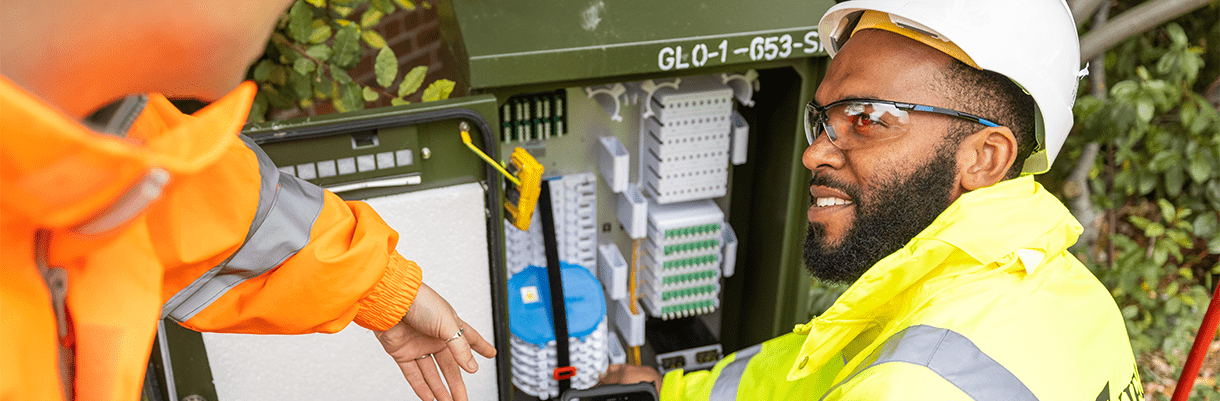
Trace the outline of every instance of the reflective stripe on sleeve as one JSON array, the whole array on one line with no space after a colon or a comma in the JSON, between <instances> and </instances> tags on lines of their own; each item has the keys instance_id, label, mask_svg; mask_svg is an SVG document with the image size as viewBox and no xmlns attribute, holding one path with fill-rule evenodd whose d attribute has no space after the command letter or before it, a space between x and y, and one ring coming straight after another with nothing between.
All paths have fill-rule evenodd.
<instances>
[{"instance_id":1,"label":"reflective stripe on sleeve","mask_svg":"<svg viewBox=\"0 0 1220 401\"><path fill-rule=\"evenodd\" d=\"M250 139L243 135L240 139L257 155L262 183L259 196L258 207L244 243L235 253L219 265L212 268L168 300L162 307L162 317L169 317L180 322L187 321L241 282L267 272L295 254L309 242L313 225L324 204L324 192L321 188L286 174L281 174L267 155Z\"/></svg>"},{"instance_id":2,"label":"reflective stripe on sleeve","mask_svg":"<svg viewBox=\"0 0 1220 401\"><path fill-rule=\"evenodd\" d=\"M737 352L733 361L722 368L712 388L709 399L711 401L731 401L737 398L738 385L743 374L750 360L761 350L762 343Z\"/></svg>"},{"instance_id":3,"label":"reflective stripe on sleeve","mask_svg":"<svg viewBox=\"0 0 1220 401\"><path fill-rule=\"evenodd\" d=\"M887 363L900 362L926 367L958 388L973 399L979 401L1002 400L1037 400L1033 393L1011 372L979 349L971 340L954 331L926 325L916 325L907 328L889 338L884 345L874 351L875 361L855 373L843 382L849 382L862 371Z\"/></svg>"}]
</instances>

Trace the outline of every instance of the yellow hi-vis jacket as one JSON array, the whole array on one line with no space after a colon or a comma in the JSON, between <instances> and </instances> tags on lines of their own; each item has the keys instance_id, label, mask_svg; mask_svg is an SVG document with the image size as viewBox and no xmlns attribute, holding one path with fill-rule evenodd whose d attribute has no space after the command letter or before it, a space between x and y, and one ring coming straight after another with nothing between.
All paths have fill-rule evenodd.
<instances>
[{"instance_id":1,"label":"yellow hi-vis jacket","mask_svg":"<svg viewBox=\"0 0 1220 401\"><path fill-rule=\"evenodd\" d=\"M1028 176L964 194L903 248L881 260L846 290L826 313L782 336L727 356L710 371L691 372L673 371L664 377L661 400L694 400L1142 400L1142 391L1124 322L1112 297L1093 275L1066 250L1077 238L1082 228L1059 201Z\"/></svg>"}]
</instances>

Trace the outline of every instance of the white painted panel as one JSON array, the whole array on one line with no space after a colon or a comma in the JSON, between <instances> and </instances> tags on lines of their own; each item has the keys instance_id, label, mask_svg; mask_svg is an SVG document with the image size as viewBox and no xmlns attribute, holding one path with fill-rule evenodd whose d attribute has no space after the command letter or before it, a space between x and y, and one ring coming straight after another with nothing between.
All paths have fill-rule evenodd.
<instances>
[{"instance_id":1,"label":"white painted panel","mask_svg":"<svg viewBox=\"0 0 1220 401\"><path fill-rule=\"evenodd\" d=\"M416 398L395 364L383 350L370 331L353 324L339 333L290 336L204 333L204 339L220 401L305 399L312 400L376 400ZM367 201L400 236L398 252L422 266L424 281L449 301L463 318L490 341L493 335L491 286L487 248L483 190L478 183L467 184L371 199ZM464 376L470 399L498 399L495 362L478 356L479 373Z\"/></svg>"}]
</instances>

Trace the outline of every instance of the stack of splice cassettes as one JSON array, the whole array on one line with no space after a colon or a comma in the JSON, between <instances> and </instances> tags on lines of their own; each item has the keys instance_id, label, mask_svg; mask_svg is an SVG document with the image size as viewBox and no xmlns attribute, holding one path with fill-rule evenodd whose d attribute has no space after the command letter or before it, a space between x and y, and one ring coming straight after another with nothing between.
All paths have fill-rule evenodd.
<instances>
[{"instance_id":1,"label":"stack of splice cassettes","mask_svg":"<svg viewBox=\"0 0 1220 401\"><path fill-rule=\"evenodd\" d=\"M719 280L722 270L722 236L724 221L724 214L714 202L707 200L666 205L652 205L649 209L648 239L643 248L641 263L641 298L650 315L664 319L670 319L712 312L718 307Z\"/></svg>"},{"instance_id":2,"label":"stack of splice cassettes","mask_svg":"<svg viewBox=\"0 0 1220 401\"><path fill-rule=\"evenodd\" d=\"M642 158L644 162L643 179L646 190L656 202L662 204L719 197L727 193L727 185L733 90L713 77L696 77L682 80L681 89L663 88L658 90L650 100L656 115L645 120L642 141L645 147Z\"/></svg>"},{"instance_id":3,"label":"stack of splice cassettes","mask_svg":"<svg viewBox=\"0 0 1220 401\"><path fill-rule=\"evenodd\" d=\"M596 275L596 178L591 172L567 175L550 180L552 205L555 218L557 242L560 260L583 266ZM534 211L529 231L523 231L506 224L505 229L506 261L508 272L510 276L531 265L545 266L546 262L544 250L540 212Z\"/></svg>"},{"instance_id":4,"label":"stack of splice cassettes","mask_svg":"<svg viewBox=\"0 0 1220 401\"><path fill-rule=\"evenodd\" d=\"M532 396L546 399L558 397L558 382L551 376L556 367L556 341L551 341L542 346L536 345L523 340L515 336L510 336L512 351L511 363L512 369L512 382L519 389ZM604 319L593 332L583 338L569 337L570 365L576 367L576 374L571 380L572 388L579 389L591 388L598 383L600 373L606 371L609 362L607 336L607 324Z\"/></svg>"}]
</instances>

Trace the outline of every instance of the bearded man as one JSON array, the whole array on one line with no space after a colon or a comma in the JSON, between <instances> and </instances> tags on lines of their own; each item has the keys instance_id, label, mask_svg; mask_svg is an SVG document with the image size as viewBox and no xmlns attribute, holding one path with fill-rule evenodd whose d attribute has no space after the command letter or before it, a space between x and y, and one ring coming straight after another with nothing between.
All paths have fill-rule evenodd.
<instances>
[{"instance_id":1,"label":"bearded man","mask_svg":"<svg viewBox=\"0 0 1220 401\"><path fill-rule=\"evenodd\" d=\"M671 371L663 379L651 368L615 365L602 381L609 383L655 382L663 400L751 400L806 399L843 400L1131 400L1143 397L1123 319L1108 292L1068 250L1082 230L1063 205L1029 175L1047 171L1069 130L1079 64L1075 25L1063 0L1016 2L1004 0L919 1L857 0L834 5L821 20L818 33L833 58L813 100L805 108L805 133L809 143L801 161L811 172L805 263L813 276L825 282L851 284L831 308L793 332L729 355L708 372Z\"/></svg>"}]
</instances>

